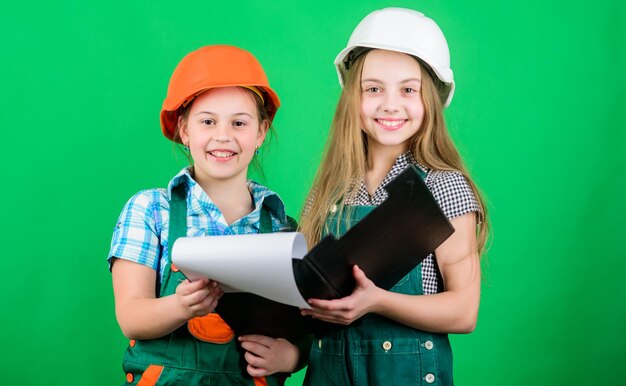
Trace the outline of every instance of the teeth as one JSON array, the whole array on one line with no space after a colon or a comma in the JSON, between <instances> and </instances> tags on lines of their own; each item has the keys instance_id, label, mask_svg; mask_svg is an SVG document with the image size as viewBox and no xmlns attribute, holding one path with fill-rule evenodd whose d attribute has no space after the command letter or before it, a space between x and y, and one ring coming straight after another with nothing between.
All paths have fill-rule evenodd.
<instances>
[{"instance_id":1,"label":"teeth","mask_svg":"<svg viewBox=\"0 0 626 386\"><path fill-rule=\"evenodd\" d=\"M210 153L214 156L218 158L225 158L233 156L236 153L231 152L217 151L211 151Z\"/></svg>"},{"instance_id":2,"label":"teeth","mask_svg":"<svg viewBox=\"0 0 626 386\"><path fill-rule=\"evenodd\" d=\"M384 126L389 127L394 127L399 125L405 121L403 120L383 120L379 119L378 122Z\"/></svg>"}]
</instances>

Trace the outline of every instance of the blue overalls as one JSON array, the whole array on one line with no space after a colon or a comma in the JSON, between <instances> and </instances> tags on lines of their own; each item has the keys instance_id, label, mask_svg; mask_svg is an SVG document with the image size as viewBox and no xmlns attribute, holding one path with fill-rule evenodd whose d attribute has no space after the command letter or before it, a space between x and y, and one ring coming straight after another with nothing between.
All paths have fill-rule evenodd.
<instances>
[{"instance_id":1,"label":"blue overalls","mask_svg":"<svg viewBox=\"0 0 626 386\"><path fill-rule=\"evenodd\" d=\"M184 325L166 336L157 339L143 340L132 340L125 354L123 366L126 376L126 384L139 385L214 385L278 386L284 383L284 374L252 379L247 373L243 351L236 341L233 331L217 314L212 313L205 316L192 319ZM176 238L185 236L187 228L186 224L187 216L186 193L180 184L172 190L172 198L170 202L170 233L169 248L171 257L171 248ZM177 285L186 278L171 262L164 269L163 279L157 291L159 298L175 293ZM269 212L265 206L261 210L260 233L268 233L273 231Z\"/></svg>"},{"instance_id":2,"label":"blue overalls","mask_svg":"<svg viewBox=\"0 0 626 386\"><path fill-rule=\"evenodd\" d=\"M346 386L385 385L389 386L422 385L452 385L452 353L447 334L431 333L412 328L376 314L368 314L346 327L337 329L314 338L304 385L309 386ZM338 218L337 211L327 219L327 227L336 237L340 236L376 207L370 206L351 206L343 211L343 218ZM413 295L422 295L422 265L419 264L389 291Z\"/></svg>"}]
</instances>

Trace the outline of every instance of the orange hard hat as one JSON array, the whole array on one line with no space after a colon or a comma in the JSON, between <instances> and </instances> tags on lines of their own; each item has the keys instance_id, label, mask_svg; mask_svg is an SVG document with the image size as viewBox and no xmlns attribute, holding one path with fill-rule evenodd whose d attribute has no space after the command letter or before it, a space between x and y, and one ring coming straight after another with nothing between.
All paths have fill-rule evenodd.
<instances>
[{"instance_id":1,"label":"orange hard hat","mask_svg":"<svg viewBox=\"0 0 626 386\"><path fill-rule=\"evenodd\" d=\"M237 47L225 45L213 45L203 47L188 54L183 58L174 71L171 77L166 97L163 103L160 117L163 134L172 141L176 131L180 107L204 90L219 87L246 86L253 86L259 89L264 95L264 102L271 122L280 104L278 96L270 87L266 74L257 59L249 52Z\"/></svg>"}]
</instances>

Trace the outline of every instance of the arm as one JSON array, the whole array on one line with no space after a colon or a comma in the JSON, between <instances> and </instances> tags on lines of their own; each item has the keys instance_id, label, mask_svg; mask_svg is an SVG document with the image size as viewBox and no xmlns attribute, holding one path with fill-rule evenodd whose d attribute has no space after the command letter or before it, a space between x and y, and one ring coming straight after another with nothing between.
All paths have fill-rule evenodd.
<instances>
[{"instance_id":1,"label":"arm","mask_svg":"<svg viewBox=\"0 0 626 386\"><path fill-rule=\"evenodd\" d=\"M476 222L475 213L471 212L450 220L455 229L452 236L441 245L435 252L444 283L444 292L431 295L409 295L390 292L375 286L358 267L354 266L354 274L357 284L355 290L350 296L340 299L330 300L310 299L311 310L302 310L303 315L309 315L325 321L342 324L348 324L370 312L376 313L411 327L427 331L450 333L468 333L474 330L476 324L480 297L480 263L476 248Z\"/></svg>"},{"instance_id":2,"label":"arm","mask_svg":"<svg viewBox=\"0 0 626 386\"><path fill-rule=\"evenodd\" d=\"M177 286L175 294L159 298L155 297L156 271L141 264L122 259L114 259L112 272L116 314L118 322L125 336L130 339L152 339L161 337L173 331L195 316L201 316L213 311L222 292L215 282L205 279L191 282L187 280L183 281Z\"/></svg>"}]
</instances>

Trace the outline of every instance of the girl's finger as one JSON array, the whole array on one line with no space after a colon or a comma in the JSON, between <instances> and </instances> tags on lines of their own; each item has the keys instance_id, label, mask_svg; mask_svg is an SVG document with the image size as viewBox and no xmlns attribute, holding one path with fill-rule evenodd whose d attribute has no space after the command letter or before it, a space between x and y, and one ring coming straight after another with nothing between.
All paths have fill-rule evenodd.
<instances>
[{"instance_id":1,"label":"girl's finger","mask_svg":"<svg viewBox=\"0 0 626 386\"><path fill-rule=\"evenodd\" d=\"M258 377L262 377L268 375L268 373L265 369L261 368L257 368L253 366L249 365L247 367L247 371L250 376L258 378Z\"/></svg>"},{"instance_id":2,"label":"girl's finger","mask_svg":"<svg viewBox=\"0 0 626 386\"><path fill-rule=\"evenodd\" d=\"M264 357L267 353L269 349L268 347L253 341L246 341L241 343L242 347L242 348L258 357ZM256 367L259 364L255 364Z\"/></svg>"},{"instance_id":3,"label":"girl's finger","mask_svg":"<svg viewBox=\"0 0 626 386\"><path fill-rule=\"evenodd\" d=\"M251 342L259 344L269 348L274 343L274 339L263 335L253 334L249 335L244 335L239 337L239 341L242 342Z\"/></svg>"}]
</instances>

